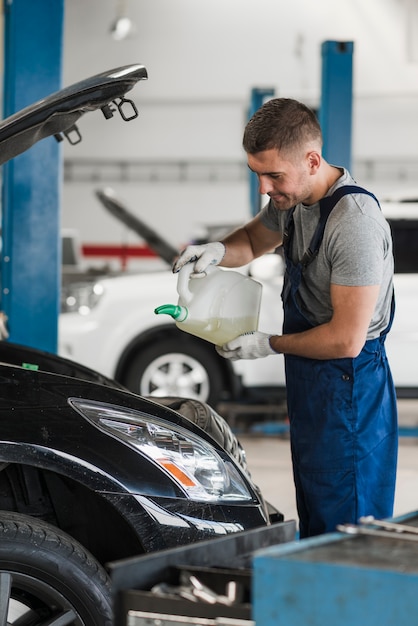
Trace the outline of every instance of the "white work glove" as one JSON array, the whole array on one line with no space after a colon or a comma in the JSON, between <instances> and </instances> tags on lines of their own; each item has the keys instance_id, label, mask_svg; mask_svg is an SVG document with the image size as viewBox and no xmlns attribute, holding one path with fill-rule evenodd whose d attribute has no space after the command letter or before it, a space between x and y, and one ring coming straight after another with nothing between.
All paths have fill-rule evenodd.
<instances>
[{"instance_id":1,"label":"white work glove","mask_svg":"<svg viewBox=\"0 0 418 626\"><path fill-rule=\"evenodd\" d=\"M191 245L185 248L173 265L173 272L176 273L186 264L190 262L194 262L194 271L197 273L203 273L209 265L218 265L222 260L226 252L224 244L220 242L212 242L207 244L197 245Z\"/></svg>"},{"instance_id":2,"label":"white work glove","mask_svg":"<svg viewBox=\"0 0 418 626\"><path fill-rule=\"evenodd\" d=\"M223 357L231 360L246 359L255 359L277 354L270 345L270 339L272 335L263 333L258 331L243 334L232 340L220 347L216 347L217 352Z\"/></svg>"}]
</instances>

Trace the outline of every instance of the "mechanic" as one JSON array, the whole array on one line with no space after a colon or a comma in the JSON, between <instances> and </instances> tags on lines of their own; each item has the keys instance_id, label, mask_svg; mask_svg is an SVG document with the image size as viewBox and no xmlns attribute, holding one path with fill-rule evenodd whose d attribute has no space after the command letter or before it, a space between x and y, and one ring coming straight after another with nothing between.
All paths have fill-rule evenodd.
<instances>
[{"instance_id":1,"label":"mechanic","mask_svg":"<svg viewBox=\"0 0 418 626\"><path fill-rule=\"evenodd\" d=\"M193 262L195 272L203 272L209 264L231 267L242 266L283 244L286 266L282 296L284 315L282 334L268 334L258 331L240 336L217 350L228 359L253 359L275 354L284 354L293 470L301 538L334 531L338 523L357 523L360 516L389 517L393 514L398 442L396 396L384 345L394 314L392 239L389 226L382 214L377 200L371 193L357 185L346 169L329 164L322 156L322 132L314 113L302 103L289 98L276 98L265 103L252 117L245 128L243 143L250 169L257 174L260 194L268 194L270 200L257 216L221 241L187 247L174 264L173 271L178 272L185 263Z\"/></svg>"}]
</instances>

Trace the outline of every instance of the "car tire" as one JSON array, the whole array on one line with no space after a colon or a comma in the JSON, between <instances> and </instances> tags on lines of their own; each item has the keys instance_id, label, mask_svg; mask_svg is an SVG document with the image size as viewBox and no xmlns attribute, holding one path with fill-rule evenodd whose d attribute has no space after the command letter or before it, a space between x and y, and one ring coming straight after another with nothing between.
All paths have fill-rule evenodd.
<instances>
[{"instance_id":1,"label":"car tire","mask_svg":"<svg viewBox=\"0 0 418 626\"><path fill-rule=\"evenodd\" d=\"M29 624L35 626L57 622L73 626L110 626L112 622L111 596L109 579L104 569L81 545L69 536L53 526L25 515L1 511L0 516L0 624Z\"/></svg>"},{"instance_id":2,"label":"car tire","mask_svg":"<svg viewBox=\"0 0 418 626\"><path fill-rule=\"evenodd\" d=\"M177 396L190 398L208 403L215 406L220 401L224 386L221 367L213 346L186 336L182 341L169 336L166 341L160 341L142 348L131 360L123 382L128 389L143 396L154 396L158 397Z\"/></svg>"}]
</instances>

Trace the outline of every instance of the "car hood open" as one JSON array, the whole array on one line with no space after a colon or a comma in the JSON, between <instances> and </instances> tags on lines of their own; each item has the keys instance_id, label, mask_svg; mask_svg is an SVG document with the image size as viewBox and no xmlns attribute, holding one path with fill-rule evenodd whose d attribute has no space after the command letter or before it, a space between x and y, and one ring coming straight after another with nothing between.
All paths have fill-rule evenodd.
<instances>
[{"instance_id":1,"label":"car hood open","mask_svg":"<svg viewBox=\"0 0 418 626\"><path fill-rule=\"evenodd\" d=\"M82 139L75 123L83 114L90 111L101 109L106 118L111 118L117 109L125 121L137 117L138 113L133 102L124 97L127 92L133 88L138 81L147 79L147 72L145 66L138 64L121 67L95 75L52 94L8 117L0 123L0 165L22 153L40 140L49 136L55 136L58 140L62 140L64 136L72 143L78 143ZM129 114L125 113L128 107Z\"/></svg>"}]
</instances>

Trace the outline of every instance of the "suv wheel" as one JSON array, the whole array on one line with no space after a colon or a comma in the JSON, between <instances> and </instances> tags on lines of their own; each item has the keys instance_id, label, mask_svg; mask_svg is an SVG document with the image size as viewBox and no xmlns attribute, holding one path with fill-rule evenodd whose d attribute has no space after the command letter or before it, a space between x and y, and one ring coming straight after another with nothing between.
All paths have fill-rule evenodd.
<instances>
[{"instance_id":1,"label":"suv wheel","mask_svg":"<svg viewBox=\"0 0 418 626\"><path fill-rule=\"evenodd\" d=\"M215 405L219 402L223 389L223 383L222 374L218 359L213 346L202 344L192 338L187 337L180 341L171 337L164 341L159 341L140 350L130 362L128 371L123 382L128 389L143 396L177 396L195 399Z\"/></svg>"},{"instance_id":2,"label":"suv wheel","mask_svg":"<svg viewBox=\"0 0 418 626\"><path fill-rule=\"evenodd\" d=\"M42 626L46 624L65 624L69 626L106 626L112 623L112 615L109 580L105 571L80 544L58 529L48 524L17 513L0 512L0 625L19 625Z\"/></svg>"}]
</instances>

